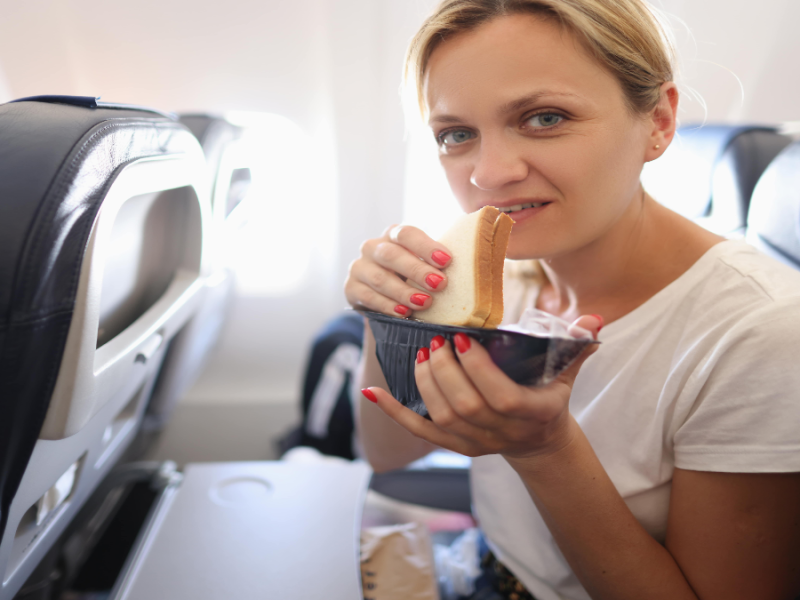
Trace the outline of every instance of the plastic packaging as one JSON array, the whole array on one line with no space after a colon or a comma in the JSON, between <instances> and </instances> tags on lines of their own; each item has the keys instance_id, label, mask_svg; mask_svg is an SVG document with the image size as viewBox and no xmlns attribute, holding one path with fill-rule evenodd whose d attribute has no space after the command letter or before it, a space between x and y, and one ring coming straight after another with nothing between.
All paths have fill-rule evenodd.
<instances>
[{"instance_id":1,"label":"plastic packaging","mask_svg":"<svg viewBox=\"0 0 800 600\"><path fill-rule=\"evenodd\" d=\"M517 324L501 326L500 329L507 331L513 331L534 336L543 337L580 340L593 341L593 336L591 332L548 313L535 308L528 308L522 315Z\"/></svg>"},{"instance_id":2,"label":"plastic packaging","mask_svg":"<svg viewBox=\"0 0 800 600\"><path fill-rule=\"evenodd\" d=\"M550 383L575 360L587 345L594 343L591 334L579 328L565 327L563 321L544 313L549 319L543 319L540 315L531 314L527 321L534 331L522 331L519 326L513 330L472 328L436 325L408 319L403 319L369 311L361 311L368 317L376 342L377 357L392 394L401 403L426 418L427 410L417 388L414 373L417 350L429 344L436 335L440 335L452 342L453 336L460 332L466 334L486 348L492 359L508 377L519 384L538 386Z\"/></svg>"},{"instance_id":3,"label":"plastic packaging","mask_svg":"<svg viewBox=\"0 0 800 600\"><path fill-rule=\"evenodd\" d=\"M481 574L479 550L479 541L480 533L477 528L472 528L465 531L448 546L438 544L434 544L433 551L437 578L441 600L455 600L460 597L472 595L475 591L475 581Z\"/></svg>"}]
</instances>

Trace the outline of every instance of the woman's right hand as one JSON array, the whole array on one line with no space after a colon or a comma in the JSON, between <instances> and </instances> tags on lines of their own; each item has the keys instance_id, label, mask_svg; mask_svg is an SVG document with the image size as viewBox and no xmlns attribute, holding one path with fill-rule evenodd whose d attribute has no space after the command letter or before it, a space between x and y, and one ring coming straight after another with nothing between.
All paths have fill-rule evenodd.
<instances>
[{"instance_id":1,"label":"woman's right hand","mask_svg":"<svg viewBox=\"0 0 800 600\"><path fill-rule=\"evenodd\" d=\"M432 304L432 293L440 291L447 285L447 278L443 271L451 261L451 254L446 248L415 227L403 225L389 227L381 237L365 241L361 247L361 256L350 264L348 276L345 285L345 295L351 305L394 316L407 317L414 311L424 310ZM419 288L412 286L411 282L417 284Z\"/></svg>"}]
</instances>

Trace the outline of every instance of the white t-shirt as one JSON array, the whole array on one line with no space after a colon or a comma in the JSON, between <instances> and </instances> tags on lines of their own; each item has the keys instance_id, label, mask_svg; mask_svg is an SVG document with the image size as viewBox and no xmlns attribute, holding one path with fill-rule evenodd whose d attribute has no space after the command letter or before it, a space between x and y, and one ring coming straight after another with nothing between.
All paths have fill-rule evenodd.
<instances>
[{"instance_id":1,"label":"white t-shirt","mask_svg":"<svg viewBox=\"0 0 800 600\"><path fill-rule=\"evenodd\" d=\"M687 272L629 314L606 326L600 334L601 348L585 362L576 380L569 406L615 486L637 519L656 540L664 543L673 468L722 472L800 472L800 304L800 273L765 256L744 242L726 241L713 246ZM497 454L472 460L473 499L476 515L494 553L539 600L589 599L561 553L515 471Z\"/></svg>"}]
</instances>

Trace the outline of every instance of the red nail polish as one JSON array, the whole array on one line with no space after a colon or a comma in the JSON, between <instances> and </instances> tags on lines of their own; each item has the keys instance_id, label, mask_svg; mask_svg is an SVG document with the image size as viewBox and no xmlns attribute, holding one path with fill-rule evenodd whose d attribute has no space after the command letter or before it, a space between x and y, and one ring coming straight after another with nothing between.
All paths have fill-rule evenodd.
<instances>
[{"instance_id":1,"label":"red nail polish","mask_svg":"<svg viewBox=\"0 0 800 600\"><path fill-rule=\"evenodd\" d=\"M601 315L596 314L592 314L588 316L593 316L599 320L600 324L597 330L598 332L603 328L604 324L604 320Z\"/></svg>"},{"instance_id":2,"label":"red nail polish","mask_svg":"<svg viewBox=\"0 0 800 600\"><path fill-rule=\"evenodd\" d=\"M431 288L436 289L441 282L443 281L443 277L436 274L430 273L425 279L426 282Z\"/></svg>"},{"instance_id":3,"label":"red nail polish","mask_svg":"<svg viewBox=\"0 0 800 600\"><path fill-rule=\"evenodd\" d=\"M428 360L430 356L430 352L428 348L419 348L416 359L418 364L423 363Z\"/></svg>"},{"instance_id":4,"label":"red nail polish","mask_svg":"<svg viewBox=\"0 0 800 600\"><path fill-rule=\"evenodd\" d=\"M366 388L361 390L362 394L369 400L374 403L377 403L377 398L373 392L368 388Z\"/></svg>"},{"instance_id":5,"label":"red nail polish","mask_svg":"<svg viewBox=\"0 0 800 600\"><path fill-rule=\"evenodd\" d=\"M409 308L403 305L397 305L394 309L395 312L399 314L404 316L407 315L410 310Z\"/></svg>"},{"instance_id":6,"label":"red nail polish","mask_svg":"<svg viewBox=\"0 0 800 600\"><path fill-rule=\"evenodd\" d=\"M410 298L410 302L418 306L423 306L426 300L427 300L431 297L425 294L424 294L413 294Z\"/></svg>"},{"instance_id":7,"label":"red nail polish","mask_svg":"<svg viewBox=\"0 0 800 600\"><path fill-rule=\"evenodd\" d=\"M442 347L445 343L445 339L441 335L437 335L431 340L430 345L430 351L434 351Z\"/></svg>"},{"instance_id":8,"label":"red nail polish","mask_svg":"<svg viewBox=\"0 0 800 600\"><path fill-rule=\"evenodd\" d=\"M432 253L432 258L437 264L441 265L445 265L451 258L448 254L442 251L438 250Z\"/></svg>"},{"instance_id":9,"label":"red nail polish","mask_svg":"<svg viewBox=\"0 0 800 600\"><path fill-rule=\"evenodd\" d=\"M462 333L457 333L454 337L454 341L458 352L462 354L469 350L471 346L470 340L468 336Z\"/></svg>"}]
</instances>

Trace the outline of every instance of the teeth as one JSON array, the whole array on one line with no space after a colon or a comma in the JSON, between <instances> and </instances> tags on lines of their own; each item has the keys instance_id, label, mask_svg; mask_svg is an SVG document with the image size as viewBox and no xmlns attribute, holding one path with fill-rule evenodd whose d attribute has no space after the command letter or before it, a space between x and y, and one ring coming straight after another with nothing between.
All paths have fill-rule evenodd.
<instances>
[{"instance_id":1,"label":"teeth","mask_svg":"<svg viewBox=\"0 0 800 600\"><path fill-rule=\"evenodd\" d=\"M542 206L545 203L525 203L527 204L522 204L499 208L500 211L506 213L514 212L528 208L533 208Z\"/></svg>"}]
</instances>

